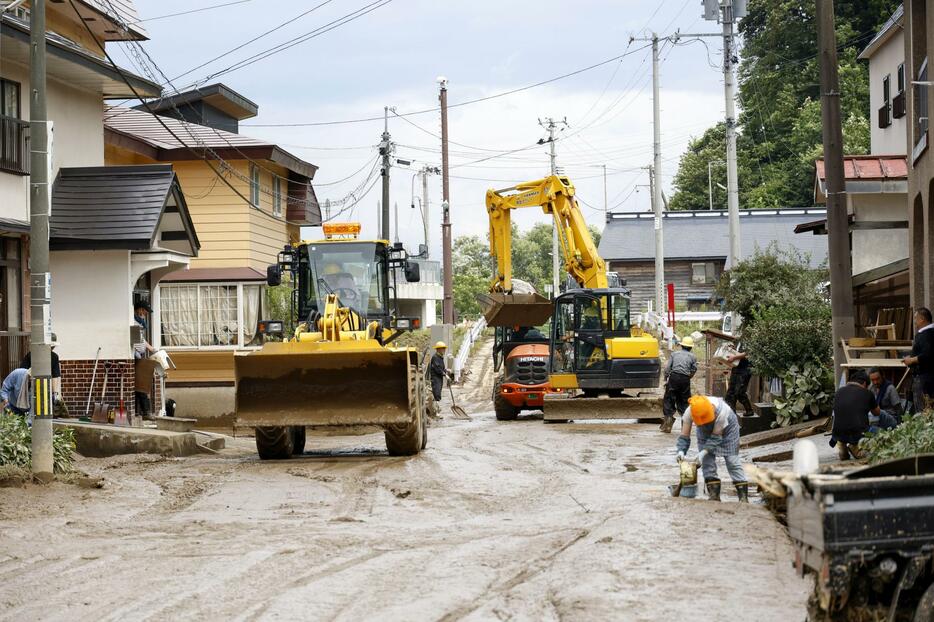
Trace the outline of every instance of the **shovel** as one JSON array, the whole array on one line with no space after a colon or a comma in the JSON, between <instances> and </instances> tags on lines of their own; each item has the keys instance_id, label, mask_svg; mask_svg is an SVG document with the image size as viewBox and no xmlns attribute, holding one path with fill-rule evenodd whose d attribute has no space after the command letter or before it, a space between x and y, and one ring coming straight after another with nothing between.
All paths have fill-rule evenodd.
<instances>
[{"instance_id":1,"label":"shovel","mask_svg":"<svg viewBox=\"0 0 934 622\"><path fill-rule=\"evenodd\" d=\"M454 415L459 418L464 419L471 419L471 417L460 407L456 405L452 387L449 382L448 385L452 403L451 410Z\"/></svg>"},{"instance_id":2,"label":"shovel","mask_svg":"<svg viewBox=\"0 0 934 622\"><path fill-rule=\"evenodd\" d=\"M109 423L109 405L104 402L111 364L109 362L105 362L104 367L104 375L102 385L100 402L95 402L91 421L95 423Z\"/></svg>"}]
</instances>

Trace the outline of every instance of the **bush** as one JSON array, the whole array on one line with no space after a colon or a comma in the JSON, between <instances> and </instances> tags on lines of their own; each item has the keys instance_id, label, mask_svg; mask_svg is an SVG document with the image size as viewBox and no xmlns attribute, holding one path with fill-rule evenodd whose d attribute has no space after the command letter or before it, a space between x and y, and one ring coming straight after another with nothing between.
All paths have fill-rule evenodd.
<instances>
[{"instance_id":1,"label":"bush","mask_svg":"<svg viewBox=\"0 0 934 622\"><path fill-rule=\"evenodd\" d=\"M747 324L755 321L756 315L771 307L786 306L800 300L827 302L822 285L830 278L826 268L811 268L809 256L798 251L780 249L773 245L764 251L758 250L750 257L738 263L736 267L723 273L717 287L717 294L724 299L724 305L728 311L739 313Z\"/></svg>"},{"instance_id":2,"label":"bush","mask_svg":"<svg viewBox=\"0 0 934 622\"><path fill-rule=\"evenodd\" d=\"M861 446L866 450L870 463L874 464L879 462L922 454L934 453L934 411L929 410L916 415L905 417L901 425L893 429L870 434L862 441Z\"/></svg>"},{"instance_id":3,"label":"bush","mask_svg":"<svg viewBox=\"0 0 934 622\"><path fill-rule=\"evenodd\" d=\"M751 320L742 329L743 340L752 365L760 375L767 377L782 377L794 367L803 369L809 366L829 367L832 363L833 352L832 343L832 320L830 306L821 300L812 298L789 298L785 304L762 308L755 311Z\"/></svg>"},{"instance_id":4,"label":"bush","mask_svg":"<svg viewBox=\"0 0 934 622\"><path fill-rule=\"evenodd\" d=\"M793 364L782 377L785 389L785 396L773 400L776 410L776 425L786 427L810 418L829 413L832 408L834 393L833 375L828 368L809 362L800 368Z\"/></svg>"},{"instance_id":5,"label":"bush","mask_svg":"<svg viewBox=\"0 0 934 622\"><path fill-rule=\"evenodd\" d=\"M31 429L22 417L5 413L0 415L0 466L8 465L16 467L31 468ZM53 434L53 464L55 473L67 473L72 470L75 445L73 430L69 428L55 428Z\"/></svg>"}]
</instances>

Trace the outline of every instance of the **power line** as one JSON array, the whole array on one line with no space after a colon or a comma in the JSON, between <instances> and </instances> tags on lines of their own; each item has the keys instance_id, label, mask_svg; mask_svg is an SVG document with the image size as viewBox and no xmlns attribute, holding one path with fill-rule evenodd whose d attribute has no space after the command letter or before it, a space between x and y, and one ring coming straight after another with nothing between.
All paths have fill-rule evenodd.
<instances>
[{"instance_id":1,"label":"power line","mask_svg":"<svg viewBox=\"0 0 934 622\"><path fill-rule=\"evenodd\" d=\"M394 0L376 0L369 4L300 36L267 49L194 82L192 86L202 84L220 76L241 69L324 34L353 21L389 4ZM334 0L326 0L325 4Z\"/></svg>"},{"instance_id":2,"label":"power line","mask_svg":"<svg viewBox=\"0 0 934 622\"><path fill-rule=\"evenodd\" d=\"M250 2L252 0L235 0L235 1L223 3L201 8L154 17L128 22L133 25L146 22L150 22L175 17L182 16L229 6Z\"/></svg>"},{"instance_id":3,"label":"power line","mask_svg":"<svg viewBox=\"0 0 934 622\"><path fill-rule=\"evenodd\" d=\"M582 68L525 86L470 100L453 104L449 104L448 108L458 108L512 95L521 92L529 90L571 77L575 76L613 62L643 50L650 46L646 45L626 52ZM335 121L296 123L248 124L244 124L245 127L310 127L359 123L377 121L383 121L383 116ZM415 111L395 114L400 117L408 117L437 112L440 111L439 106Z\"/></svg>"},{"instance_id":4,"label":"power line","mask_svg":"<svg viewBox=\"0 0 934 622\"><path fill-rule=\"evenodd\" d=\"M265 31L243 43L230 49L223 53L173 78L175 80L190 74L247 46L291 24L333 1L334 0L327 0L283 22L271 29ZM240 0L244 2L249 0Z\"/></svg>"}]
</instances>

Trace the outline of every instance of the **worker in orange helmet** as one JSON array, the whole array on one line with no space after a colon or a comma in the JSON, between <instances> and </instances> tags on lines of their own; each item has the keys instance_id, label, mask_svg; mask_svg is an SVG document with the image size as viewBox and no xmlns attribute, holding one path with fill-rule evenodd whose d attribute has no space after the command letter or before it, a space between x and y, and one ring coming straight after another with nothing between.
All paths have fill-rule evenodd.
<instances>
[{"instance_id":1,"label":"worker in orange helmet","mask_svg":"<svg viewBox=\"0 0 934 622\"><path fill-rule=\"evenodd\" d=\"M690 435L692 426L696 426L696 436L700 450L695 461L701 465L709 500L720 501L721 482L717 472L716 457L721 456L724 460L740 501L748 503L748 481L739 456L739 432L740 428L736 413L722 398L694 395L688 401L688 407L682 415L682 429L676 445L678 461L684 460L691 443Z\"/></svg>"}]
</instances>

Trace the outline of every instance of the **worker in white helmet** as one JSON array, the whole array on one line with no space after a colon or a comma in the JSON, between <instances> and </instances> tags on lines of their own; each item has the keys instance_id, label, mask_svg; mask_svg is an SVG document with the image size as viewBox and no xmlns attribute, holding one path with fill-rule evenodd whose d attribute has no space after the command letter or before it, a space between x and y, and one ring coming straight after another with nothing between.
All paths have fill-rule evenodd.
<instances>
[{"instance_id":1,"label":"worker in white helmet","mask_svg":"<svg viewBox=\"0 0 934 622\"><path fill-rule=\"evenodd\" d=\"M691 381L697 370L697 358L692 352L694 342L692 337L686 336L680 342L680 349L672 352L665 369L666 385L663 403L663 409L664 419L659 429L664 433L671 433L676 411L680 416L688 407L688 399L692 396Z\"/></svg>"}]
</instances>

